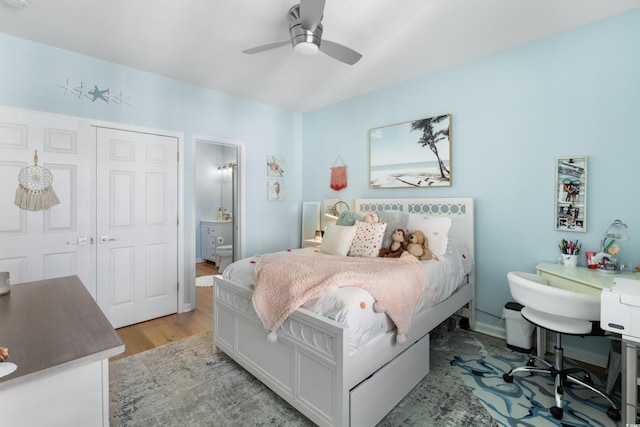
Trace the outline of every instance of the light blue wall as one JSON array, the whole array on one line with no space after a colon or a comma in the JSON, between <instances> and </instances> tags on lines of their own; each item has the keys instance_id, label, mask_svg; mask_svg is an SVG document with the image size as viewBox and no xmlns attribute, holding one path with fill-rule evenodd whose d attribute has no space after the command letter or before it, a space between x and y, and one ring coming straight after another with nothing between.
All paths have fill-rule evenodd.
<instances>
[{"instance_id":1,"label":"light blue wall","mask_svg":"<svg viewBox=\"0 0 640 427\"><path fill-rule=\"evenodd\" d=\"M291 232L291 224L299 224L301 208L300 114L269 106L78 54L6 35L0 34L0 56L2 60L0 86L0 105L10 106L184 133L185 173L184 188L186 219L190 220L193 191L193 169L192 136L197 135L245 142L246 147L246 208L247 216L245 253L248 255L293 247L299 243L299 233ZM124 91L133 96L130 107L83 99L68 95L58 86L66 84L67 78L71 81ZM286 187L286 201L267 202L266 160L269 154L284 156L287 166ZM192 223L185 223L185 236L190 239ZM184 245L196 245L188 240Z\"/></svg>"},{"instance_id":2,"label":"light blue wall","mask_svg":"<svg viewBox=\"0 0 640 427\"><path fill-rule=\"evenodd\" d=\"M359 197L474 197L476 210L476 250L479 321L498 326L503 307L510 298L505 276L509 270L533 271L537 261L554 260L559 256L558 241L563 238L583 241L583 251L597 248L606 228L613 219L620 218L629 225L631 241L621 243L620 260L640 266L640 201L636 189L640 176L640 141L638 124L640 119L640 11L634 11L537 41L443 71L321 109L303 114L302 131L303 192L305 200L340 197L349 203ZM368 132L371 128L444 114L452 113L453 186L448 188L414 189L370 189L368 182ZM566 156L588 156L588 221L586 234L554 231L554 159ZM329 188L329 169L339 154L348 166L348 188L337 193Z\"/></svg>"},{"instance_id":3,"label":"light blue wall","mask_svg":"<svg viewBox=\"0 0 640 427\"><path fill-rule=\"evenodd\" d=\"M557 243L561 238L580 239L588 249L596 248L606 226L617 217L629 224L632 241L622 243L620 260L640 265L640 205L634 191L640 173L636 165L640 156L637 122L640 115L640 52L636 46L640 37L640 11L634 11L563 33L434 74L301 115L59 49L0 34L0 56L3 60L0 83L0 104L185 133L185 202L189 219L193 193L191 140L193 134L244 141L247 147L247 255L297 246L299 231L291 232L291 224L299 225L300 201L339 197L350 203L357 197L426 197L469 196L476 200L476 241L479 321L498 326L503 304L510 299L505 277L509 270L532 271L538 260L553 260L558 256ZM368 184L368 129L445 113L453 115L453 186L449 188L372 190ZM588 230L585 234L554 231L554 165L556 156L588 156ZM60 87L68 79L121 89L132 95L133 107L122 107L64 96ZM283 154L287 163L286 202L266 202L266 155ZM339 154L348 166L348 187L339 193L329 189L329 168ZM184 224L187 238L193 224Z\"/></svg>"}]
</instances>

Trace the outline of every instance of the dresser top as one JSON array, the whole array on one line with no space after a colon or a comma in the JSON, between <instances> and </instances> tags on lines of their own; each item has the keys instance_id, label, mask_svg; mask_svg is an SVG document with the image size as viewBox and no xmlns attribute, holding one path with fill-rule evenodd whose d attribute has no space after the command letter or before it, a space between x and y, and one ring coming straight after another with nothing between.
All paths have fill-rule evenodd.
<instances>
[{"instance_id":1,"label":"dresser top","mask_svg":"<svg viewBox=\"0 0 640 427\"><path fill-rule=\"evenodd\" d=\"M83 284L77 276L66 277L11 285L11 293L0 297L0 346L9 348L9 357L7 361L17 364L16 371L0 379L0 390L24 383L95 361L111 357L124 352L124 344Z\"/></svg>"}]
</instances>

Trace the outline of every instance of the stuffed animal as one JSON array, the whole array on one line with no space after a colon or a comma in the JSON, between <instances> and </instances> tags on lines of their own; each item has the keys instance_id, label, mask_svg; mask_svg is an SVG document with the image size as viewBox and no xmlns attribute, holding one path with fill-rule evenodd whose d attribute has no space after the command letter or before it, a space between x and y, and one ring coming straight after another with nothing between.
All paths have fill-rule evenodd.
<instances>
[{"instance_id":1,"label":"stuffed animal","mask_svg":"<svg viewBox=\"0 0 640 427\"><path fill-rule=\"evenodd\" d=\"M396 229L391 236L392 242L389 248L381 248L379 252L379 257L385 257L396 258L401 256L403 252L405 252L407 248L407 244L405 240L405 231L402 229Z\"/></svg>"},{"instance_id":2,"label":"stuffed animal","mask_svg":"<svg viewBox=\"0 0 640 427\"><path fill-rule=\"evenodd\" d=\"M336 221L336 225L345 226L350 226L354 225L356 221L362 221L362 215L357 212L346 211L342 211L339 216L338 220Z\"/></svg>"},{"instance_id":3,"label":"stuffed animal","mask_svg":"<svg viewBox=\"0 0 640 427\"><path fill-rule=\"evenodd\" d=\"M428 246L428 240L422 231L417 230L409 234L408 239L407 251L421 260L427 260L432 259L432 253Z\"/></svg>"},{"instance_id":4,"label":"stuffed animal","mask_svg":"<svg viewBox=\"0 0 640 427\"><path fill-rule=\"evenodd\" d=\"M362 221L368 223L378 223L379 221L377 214L373 213L363 213L362 217Z\"/></svg>"}]
</instances>

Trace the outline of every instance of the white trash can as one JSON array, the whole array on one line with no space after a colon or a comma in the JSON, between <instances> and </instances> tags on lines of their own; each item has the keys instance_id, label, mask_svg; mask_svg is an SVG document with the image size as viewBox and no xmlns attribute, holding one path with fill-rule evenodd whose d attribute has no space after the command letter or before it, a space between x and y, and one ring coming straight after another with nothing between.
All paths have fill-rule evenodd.
<instances>
[{"instance_id":1,"label":"white trash can","mask_svg":"<svg viewBox=\"0 0 640 427\"><path fill-rule=\"evenodd\" d=\"M533 346L533 333L535 329L535 326L522 317L521 312L523 306L515 302L507 302L503 310L503 318L506 322L506 337L507 347L512 350L528 354L532 352Z\"/></svg>"}]
</instances>

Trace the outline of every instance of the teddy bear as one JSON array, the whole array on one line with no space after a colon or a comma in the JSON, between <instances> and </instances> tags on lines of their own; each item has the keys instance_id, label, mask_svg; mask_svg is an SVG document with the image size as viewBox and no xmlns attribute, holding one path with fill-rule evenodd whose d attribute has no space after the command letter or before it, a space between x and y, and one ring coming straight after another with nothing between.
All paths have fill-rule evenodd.
<instances>
[{"instance_id":1,"label":"teddy bear","mask_svg":"<svg viewBox=\"0 0 640 427\"><path fill-rule=\"evenodd\" d=\"M389 248L381 248L379 252L379 257L383 257L396 258L401 256L403 252L405 252L407 248L407 244L405 240L405 231L402 229L395 229L391 237L392 242Z\"/></svg>"},{"instance_id":2,"label":"teddy bear","mask_svg":"<svg viewBox=\"0 0 640 427\"><path fill-rule=\"evenodd\" d=\"M418 258L420 260L428 260L432 259L432 253L428 246L428 240L422 231L417 231L410 233L407 239L408 240L407 251Z\"/></svg>"},{"instance_id":3,"label":"teddy bear","mask_svg":"<svg viewBox=\"0 0 640 427\"><path fill-rule=\"evenodd\" d=\"M363 213L362 216L362 221L366 223L378 223L379 221L379 219L376 213Z\"/></svg>"}]
</instances>

